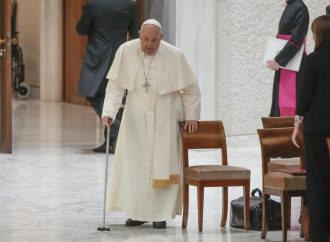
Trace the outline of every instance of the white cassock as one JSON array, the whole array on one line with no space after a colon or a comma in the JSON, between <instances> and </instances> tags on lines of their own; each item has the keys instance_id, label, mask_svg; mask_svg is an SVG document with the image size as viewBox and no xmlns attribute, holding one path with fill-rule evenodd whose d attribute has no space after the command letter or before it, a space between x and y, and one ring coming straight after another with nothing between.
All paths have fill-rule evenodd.
<instances>
[{"instance_id":1,"label":"white cassock","mask_svg":"<svg viewBox=\"0 0 330 242\"><path fill-rule=\"evenodd\" d=\"M118 137L114 161L111 171L111 176L107 199L107 210L119 210L127 212L131 219L143 221L164 221L181 214L182 206L182 149L181 138L178 121L185 120L198 120L200 116L200 92L196 78L192 72L181 50L161 40L158 50L154 56L145 55L141 50L140 40L136 39L121 45L117 52L111 68L107 76L109 80L107 88L102 117L107 116L114 118L120 106L126 88L128 92L125 107ZM146 82L150 85L147 91L143 86Z\"/></svg>"}]
</instances>

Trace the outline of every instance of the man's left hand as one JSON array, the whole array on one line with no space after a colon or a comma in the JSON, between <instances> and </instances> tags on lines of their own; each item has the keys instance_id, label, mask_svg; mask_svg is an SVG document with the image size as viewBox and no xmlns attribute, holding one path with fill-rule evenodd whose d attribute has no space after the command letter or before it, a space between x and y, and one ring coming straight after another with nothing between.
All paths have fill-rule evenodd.
<instances>
[{"instance_id":1,"label":"man's left hand","mask_svg":"<svg viewBox=\"0 0 330 242\"><path fill-rule=\"evenodd\" d=\"M188 128L189 133L195 133L193 132L197 131L197 120L188 120L185 122L184 129L186 130Z\"/></svg>"}]
</instances>

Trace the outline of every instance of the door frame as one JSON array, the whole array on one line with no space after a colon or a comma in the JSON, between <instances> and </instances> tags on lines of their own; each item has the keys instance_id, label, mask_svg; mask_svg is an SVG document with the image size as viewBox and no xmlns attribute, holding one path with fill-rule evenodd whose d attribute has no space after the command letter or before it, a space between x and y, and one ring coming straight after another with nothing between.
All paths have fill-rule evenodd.
<instances>
[{"instance_id":1,"label":"door frame","mask_svg":"<svg viewBox=\"0 0 330 242\"><path fill-rule=\"evenodd\" d=\"M0 0L0 11L1 9L0 18L1 23L0 31L0 35L1 39L5 39L5 42L1 46L5 51L5 56L1 57L0 66L1 64L0 77L1 86L0 89L0 110L1 114L0 133L1 131L0 140L0 153L12 153L12 89L11 50L11 0Z\"/></svg>"}]
</instances>

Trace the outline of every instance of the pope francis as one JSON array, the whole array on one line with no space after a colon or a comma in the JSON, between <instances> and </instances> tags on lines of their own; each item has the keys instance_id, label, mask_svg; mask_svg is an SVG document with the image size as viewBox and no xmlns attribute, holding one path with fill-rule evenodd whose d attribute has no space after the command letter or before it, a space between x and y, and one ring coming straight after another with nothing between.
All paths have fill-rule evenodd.
<instances>
[{"instance_id":1,"label":"pope francis","mask_svg":"<svg viewBox=\"0 0 330 242\"><path fill-rule=\"evenodd\" d=\"M142 24L138 39L130 41L120 46L107 76L109 80L106 93L102 116L103 123L108 127L112 124L120 105L126 88L128 92L117 144L111 175L107 203L107 210L121 210L127 213L130 217L126 222L126 226L138 226L148 222L153 222L153 228L166 229L166 220L181 214L182 206L182 150L181 139L178 121L186 120L185 127L190 132L197 130L197 121L200 117L200 91L195 77L181 50L161 40L163 36L160 23L152 18Z\"/></svg>"}]
</instances>

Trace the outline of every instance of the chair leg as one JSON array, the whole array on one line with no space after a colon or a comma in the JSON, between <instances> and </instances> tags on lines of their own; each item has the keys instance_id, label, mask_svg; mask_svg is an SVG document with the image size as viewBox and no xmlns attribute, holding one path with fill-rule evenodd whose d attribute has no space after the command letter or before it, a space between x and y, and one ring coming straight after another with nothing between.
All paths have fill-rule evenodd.
<instances>
[{"instance_id":1,"label":"chair leg","mask_svg":"<svg viewBox=\"0 0 330 242\"><path fill-rule=\"evenodd\" d=\"M203 226L203 210L204 194L204 187L200 185L197 186L198 204L198 226L199 232L202 232Z\"/></svg>"},{"instance_id":2,"label":"chair leg","mask_svg":"<svg viewBox=\"0 0 330 242\"><path fill-rule=\"evenodd\" d=\"M225 227L226 225L227 218L228 206L228 187L223 187L222 190L222 216L220 225L221 227Z\"/></svg>"},{"instance_id":3,"label":"chair leg","mask_svg":"<svg viewBox=\"0 0 330 242\"><path fill-rule=\"evenodd\" d=\"M300 231L300 235L299 233L300 238L304 238L304 234L305 234L303 225L301 223Z\"/></svg>"},{"instance_id":4,"label":"chair leg","mask_svg":"<svg viewBox=\"0 0 330 242\"><path fill-rule=\"evenodd\" d=\"M287 192L282 192L281 195L281 211L282 229L282 241L285 242L287 241L287 223L288 219L287 208L285 205L287 205L288 200L288 196Z\"/></svg>"},{"instance_id":5,"label":"chair leg","mask_svg":"<svg viewBox=\"0 0 330 242\"><path fill-rule=\"evenodd\" d=\"M270 196L271 195L266 194L263 192L262 198L263 202L262 211L262 225L261 238L264 239L266 238L268 227L268 200Z\"/></svg>"},{"instance_id":6,"label":"chair leg","mask_svg":"<svg viewBox=\"0 0 330 242\"><path fill-rule=\"evenodd\" d=\"M244 227L246 231L249 229L249 222L250 204L250 181L248 181L246 185L243 187L244 199L245 203L244 204Z\"/></svg>"},{"instance_id":7,"label":"chair leg","mask_svg":"<svg viewBox=\"0 0 330 242\"><path fill-rule=\"evenodd\" d=\"M184 183L183 190L184 188L183 199L183 209L182 224L182 228L186 228L187 226L188 217L189 209L189 185L185 184Z\"/></svg>"},{"instance_id":8,"label":"chair leg","mask_svg":"<svg viewBox=\"0 0 330 242\"><path fill-rule=\"evenodd\" d=\"M304 233L303 218L303 208L304 206L303 197L301 197L301 204L300 217L299 221L301 225L300 230L300 238L303 238L304 237Z\"/></svg>"},{"instance_id":9,"label":"chair leg","mask_svg":"<svg viewBox=\"0 0 330 242\"><path fill-rule=\"evenodd\" d=\"M291 197L288 197L287 206L287 213L288 217L287 224L287 228L290 229L291 225Z\"/></svg>"}]
</instances>

